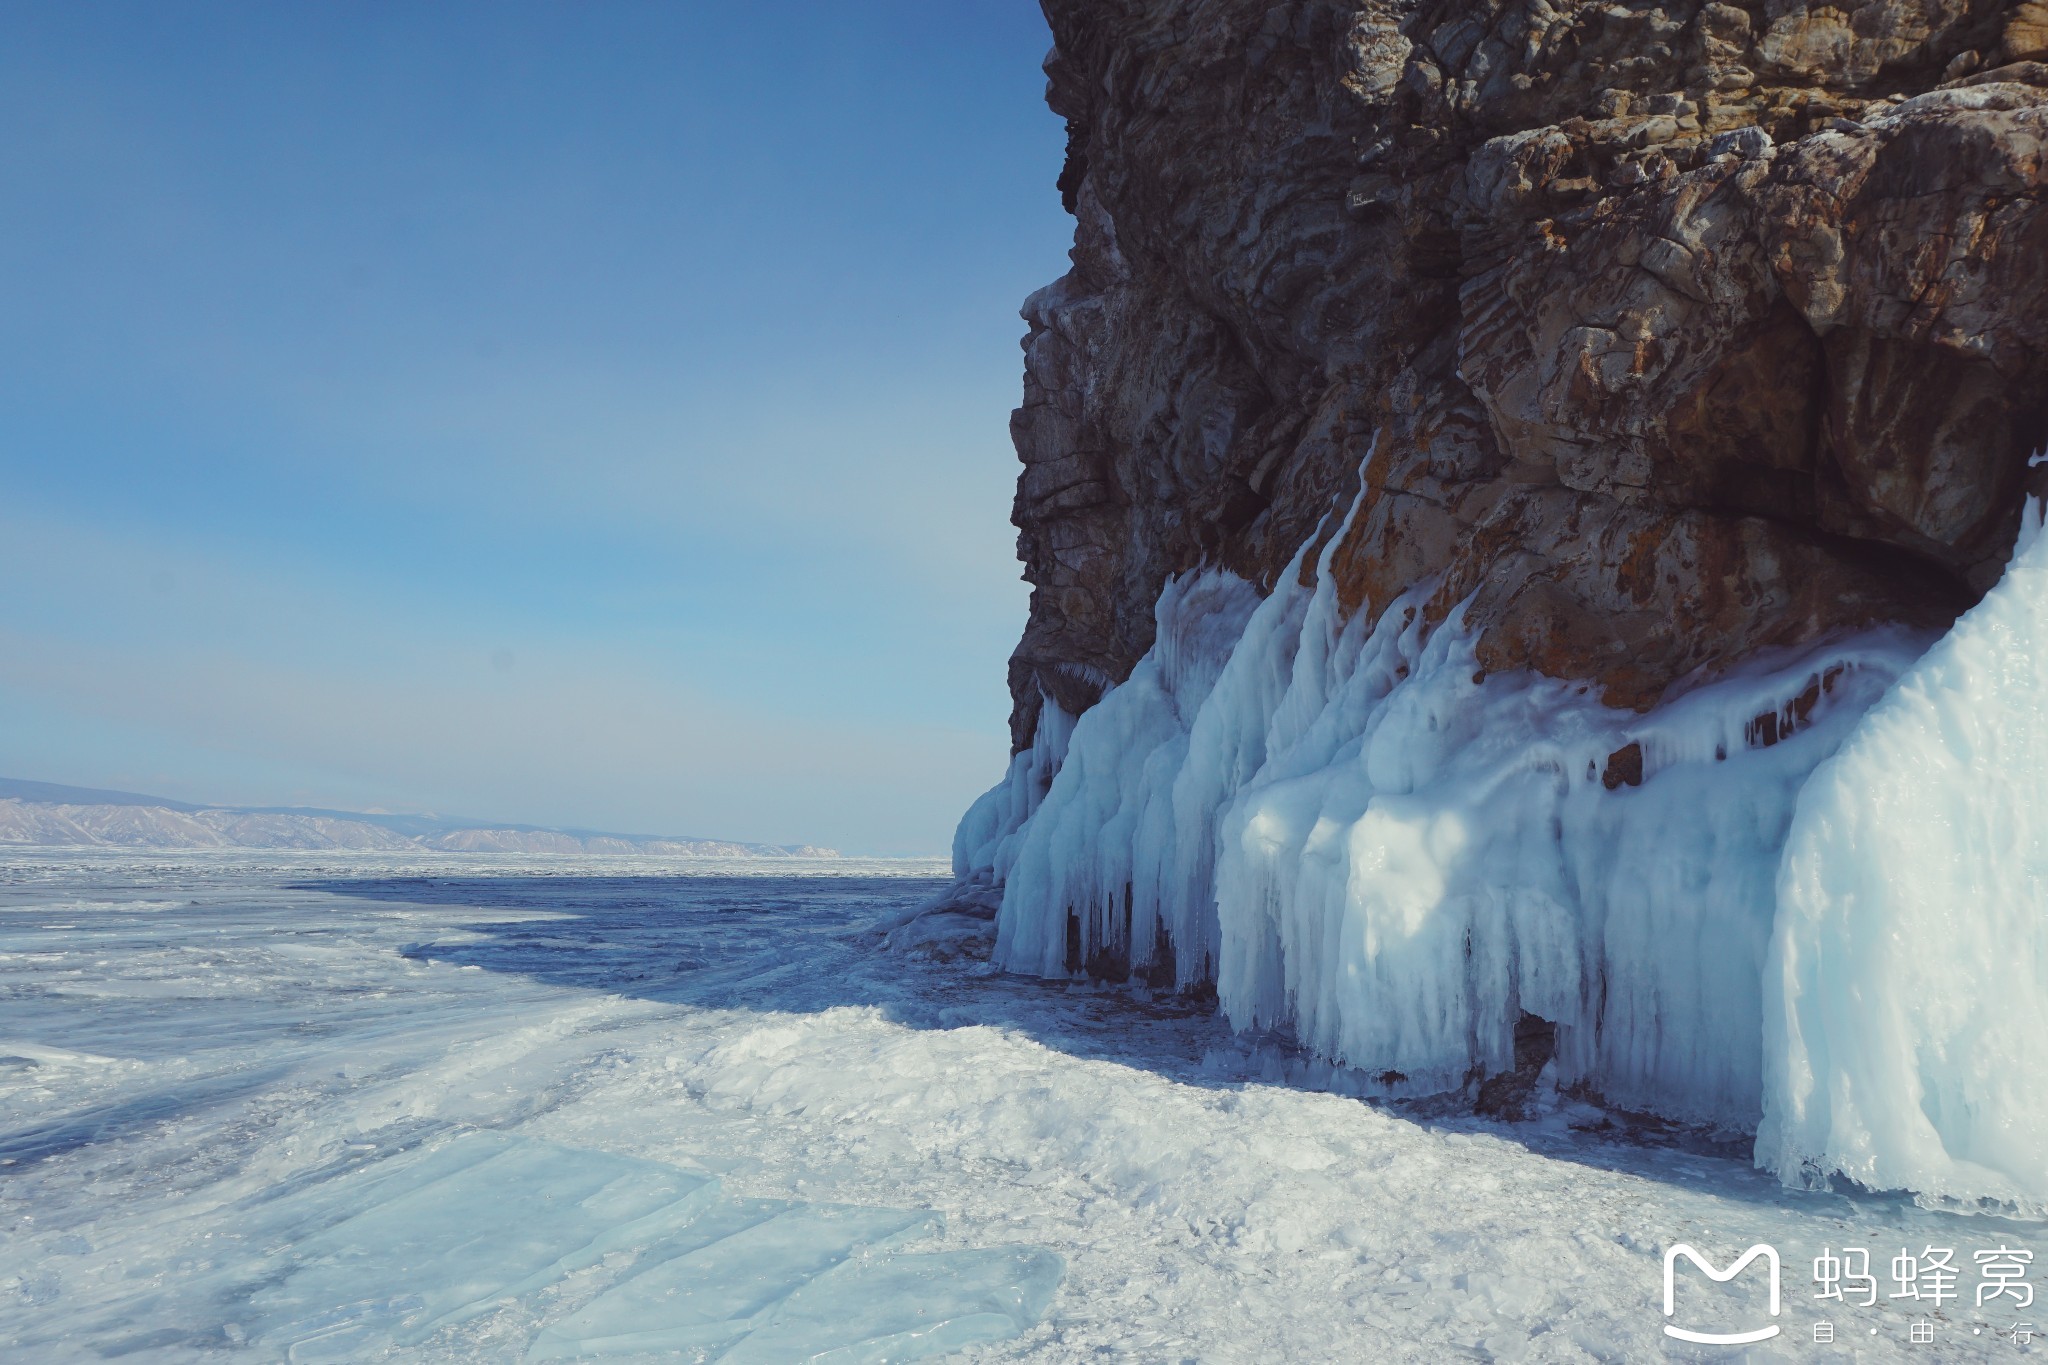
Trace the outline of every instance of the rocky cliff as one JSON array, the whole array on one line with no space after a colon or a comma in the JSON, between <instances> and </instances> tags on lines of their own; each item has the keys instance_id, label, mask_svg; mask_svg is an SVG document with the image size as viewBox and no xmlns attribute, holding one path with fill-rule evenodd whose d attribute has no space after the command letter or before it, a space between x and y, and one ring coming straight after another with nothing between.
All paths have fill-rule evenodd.
<instances>
[{"instance_id":1,"label":"rocky cliff","mask_svg":"<svg viewBox=\"0 0 2048 1365\"><path fill-rule=\"evenodd\" d=\"M1332 533L1363 479L1363 503L1331 560L1347 611L1371 614L1420 583L1433 621L1467 598L1482 668L1596 682L1609 705L1640 711L1768 647L1798 645L1877 621L1941 627L1995 581L2014 538L2030 455L2048 439L2048 7L2039 0L1842 0L1840 6L1568 0L1044 0L1054 35L1047 97L1069 130L1060 190L1077 221L1072 271L1027 302L1025 400L1012 422L1023 470L1014 509L1033 607L1011 667L1015 743L1030 744L1043 697L1079 714L1152 645L1155 603L1171 574L1217 564L1269 589L1301 544Z\"/></svg>"},{"instance_id":2,"label":"rocky cliff","mask_svg":"<svg viewBox=\"0 0 2048 1365\"><path fill-rule=\"evenodd\" d=\"M961 821L952 893L897 941L947 952L982 939L998 966L1054 978L1081 972L1213 995L1232 1025L1286 1038L1386 1095L1458 1093L1507 1116L1558 1086L1696 1124L1759 1132L1758 1160L1795 1185L1835 1179L2048 1211L2048 1103L2016 1080L2048 1065L2048 752L2048 559L2032 453L2048 444L2048 8L1958 0L1731 4L1051 0L1050 100L1070 129L1062 190L1078 221L1072 272L1030 300L1016 521L1034 601L1012 668L1016 749L1008 774Z\"/></svg>"}]
</instances>

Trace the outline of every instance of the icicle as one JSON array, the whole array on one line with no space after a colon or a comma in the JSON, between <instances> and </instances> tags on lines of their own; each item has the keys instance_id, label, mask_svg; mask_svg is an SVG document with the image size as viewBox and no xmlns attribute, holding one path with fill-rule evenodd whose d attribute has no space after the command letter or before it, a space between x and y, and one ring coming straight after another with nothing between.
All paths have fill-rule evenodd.
<instances>
[{"instance_id":1,"label":"icicle","mask_svg":"<svg viewBox=\"0 0 2048 1365\"><path fill-rule=\"evenodd\" d=\"M1800 787L1928 641L1884 630L1802 652L1777 652L1643 715L1603 707L1574 682L1480 673L1461 609L1433 626L1423 609L1432 584L1345 616L1331 564L1341 526L1303 584L1302 555L1263 601L1251 585L1213 570L1169 583L1157 607L1158 642L1127 680L1078 720L1044 799L986 858L1003 885L995 961L1038 975L1142 970L1159 982L1211 981L1233 1025L1287 1029L1323 1057L1418 1088L1455 1088L1513 1062L1514 1030L1524 1012L1555 1023L1559 1079L1586 1082L1620 1104L1713 1124L1753 1129L1762 1111L1764 967L1777 904L1777 868ZM975 843L993 819L977 806Z\"/></svg>"}]
</instances>

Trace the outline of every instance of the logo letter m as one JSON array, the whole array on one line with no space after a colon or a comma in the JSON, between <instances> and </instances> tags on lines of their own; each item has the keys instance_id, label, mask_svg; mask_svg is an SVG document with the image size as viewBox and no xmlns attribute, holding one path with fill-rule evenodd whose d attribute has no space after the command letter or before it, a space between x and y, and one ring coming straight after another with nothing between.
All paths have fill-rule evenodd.
<instances>
[{"instance_id":1,"label":"logo letter m","mask_svg":"<svg viewBox=\"0 0 2048 1365\"><path fill-rule=\"evenodd\" d=\"M1773 1247L1763 1243L1751 1246L1725 1270L1718 1269L1691 1246L1682 1243L1671 1246L1665 1254L1663 1265L1663 1314L1668 1318L1675 1314L1675 1265L1681 1256L1689 1260L1711 1280L1721 1283L1727 1282L1760 1257L1767 1262L1770 1276L1769 1313L1774 1318L1780 1314L1781 1302L1779 1256ZM1774 1324L1747 1332L1718 1334L1691 1331L1667 1323L1663 1329L1667 1336L1690 1342L1708 1344L1742 1344L1758 1342L1779 1335L1780 1327Z\"/></svg>"}]
</instances>

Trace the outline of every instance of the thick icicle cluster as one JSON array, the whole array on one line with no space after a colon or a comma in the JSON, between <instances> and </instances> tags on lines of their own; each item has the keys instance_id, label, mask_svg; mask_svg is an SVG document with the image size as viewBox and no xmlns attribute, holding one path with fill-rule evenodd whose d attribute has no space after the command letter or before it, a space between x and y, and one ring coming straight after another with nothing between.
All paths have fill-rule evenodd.
<instances>
[{"instance_id":1,"label":"thick icicle cluster","mask_svg":"<svg viewBox=\"0 0 2048 1365\"><path fill-rule=\"evenodd\" d=\"M1484 676L1458 613L1431 629L1421 611L1426 583L1379 611L1341 611L1327 548L1311 574L1299 558L1269 595L1215 570L1171 581L1157 605L1157 643L1123 683L1077 720L1047 704L1035 743L963 822L954 856L962 879L1000 893L996 961L1039 975L1131 970L1182 986L1211 981L1233 1025L1285 1032L1319 1054L1410 1092L1452 1089L1513 1064L1514 1028L1524 1012L1556 1023L1558 1075L1632 1108L1759 1133L1756 1159L1791 1183L1823 1184L1836 1175L1936 1198L2048 1209L2048 703L2048 538L2034 504L2005 579L1940 642L1884 630L1762 660L1639 715L1602 706L1585 686L1534 676Z\"/></svg>"},{"instance_id":2,"label":"thick icicle cluster","mask_svg":"<svg viewBox=\"0 0 2048 1365\"><path fill-rule=\"evenodd\" d=\"M1603 707L1584 686L1533 676L1483 677L1457 614L1431 630L1419 609L1427 585L1377 611L1342 612L1326 549L1311 575L1293 566L1270 595L1214 570L1174 580L1157 605L1157 643L1128 679L1075 721L1048 709L1038 741L965 819L955 853L963 879L1001 885L996 961L1038 975L1129 969L1183 985L1210 980L1234 1025L1284 1030L1318 1053L1410 1091L1452 1088L1512 1064L1514 1027L1524 1011L1556 1023L1561 1080L1589 1082L1615 1102L1708 1123L1753 1128L1763 1099L1763 965L1772 930L1777 866L1800 786L1926 642L1884 632L1769 661L1642 715Z\"/></svg>"},{"instance_id":3,"label":"thick icicle cluster","mask_svg":"<svg viewBox=\"0 0 2048 1365\"><path fill-rule=\"evenodd\" d=\"M1801 794L1778 882L1778 918L1766 976L1767 1101L1756 1156L1787 1179L1819 1184L1838 1171L1868 1186L1968 1200L1990 1198L2037 1210L2048 1207L2048 541L2033 503L2007 575L1873 709L1840 754L1818 771Z\"/></svg>"}]
</instances>

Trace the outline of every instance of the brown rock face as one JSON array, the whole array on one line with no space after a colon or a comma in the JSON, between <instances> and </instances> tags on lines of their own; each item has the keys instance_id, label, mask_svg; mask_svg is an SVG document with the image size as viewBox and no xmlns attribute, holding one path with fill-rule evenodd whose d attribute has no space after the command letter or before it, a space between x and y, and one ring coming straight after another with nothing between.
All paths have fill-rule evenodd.
<instances>
[{"instance_id":1,"label":"brown rock face","mask_svg":"<svg viewBox=\"0 0 2048 1365\"><path fill-rule=\"evenodd\" d=\"M2048 8L2039 0L1841 0L1836 5L1449 0L1365 4L1320 0L1044 0L1055 34L1048 99L1070 128L1061 192L1078 220L1071 272L1027 303L1025 398L1012 426L1023 468L1015 511L1034 606L1011 667L1016 742L1029 741L1042 692L1078 712L1150 646L1153 604L1169 574L1213 562L1270 585L1303 543L1330 533L1363 484L1360 512L1335 558L1353 607L1374 612L1411 584L1433 583L1436 614L1469 598L1485 666L1598 681L1611 704L1640 707L1753 651L1880 621L1943 625L1995 580L2013 538L2032 453L2048 442Z\"/></svg>"}]
</instances>

